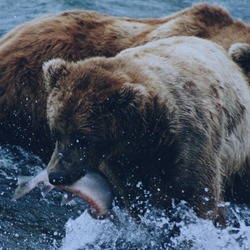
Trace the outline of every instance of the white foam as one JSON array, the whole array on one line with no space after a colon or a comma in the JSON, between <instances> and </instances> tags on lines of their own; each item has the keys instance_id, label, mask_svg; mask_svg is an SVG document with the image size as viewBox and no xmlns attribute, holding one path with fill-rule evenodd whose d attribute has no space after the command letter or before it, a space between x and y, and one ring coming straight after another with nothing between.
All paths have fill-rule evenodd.
<instances>
[{"instance_id":1,"label":"white foam","mask_svg":"<svg viewBox=\"0 0 250 250\"><path fill-rule=\"evenodd\" d=\"M241 225L237 232L232 233L233 228L229 227L225 229L221 229L215 228L211 221L204 220L196 217L193 211L182 206L176 206L173 211L171 217L167 217L158 211L148 211L142 219L142 223L138 225L125 212L115 208L117 214L122 225L121 227L117 227L111 222L107 220L99 221L91 218L89 214L85 212L75 220L70 219L66 225L66 235L63 240L61 250L92 249L185 249L191 249L196 250L200 249L209 250L211 249L216 250L250 250L250 226L246 225L242 218L238 218ZM180 233L174 236L175 231L175 227L179 227ZM182 218L175 220L175 216Z\"/></svg>"},{"instance_id":2,"label":"white foam","mask_svg":"<svg viewBox=\"0 0 250 250\"><path fill-rule=\"evenodd\" d=\"M203 220L199 219L196 223L189 224L182 227L180 236L173 239L173 243L177 245L181 242L192 242L190 249L197 249L230 250L237 250L250 249L250 228L242 225L238 233L232 233L232 228L227 228L222 230L220 229L216 229L210 221Z\"/></svg>"},{"instance_id":3,"label":"white foam","mask_svg":"<svg viewBox=\"0 0 250 250\"><path fill-rule=\"evenodd\" d=\"M80 216L74 220L70 219L66 224L66 235L63 241L63 245L61 250L91 249L117 249L117 247L128 249L126 246L129 245L140 245L141 240L145 233L142 229L138 229L138 225L124 212L115 208L116 212L119 216L119 220L123 226L115 226L111 221L107 220L96 220L90 217L90 216L86 211Z\"/></svg>"}]
</instances>

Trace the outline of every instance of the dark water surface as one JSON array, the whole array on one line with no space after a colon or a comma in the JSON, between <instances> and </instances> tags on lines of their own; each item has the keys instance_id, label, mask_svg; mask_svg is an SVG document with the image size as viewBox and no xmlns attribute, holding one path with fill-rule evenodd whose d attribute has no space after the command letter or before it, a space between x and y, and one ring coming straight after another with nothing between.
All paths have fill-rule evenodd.
<instances>
[{"instance_id":1,"label":"dark water surface","mask_svg":"<svg viewBox=\"0 0 250 250\"><path fill-rule=\"evenodd\" d=\"M202 2L205 1L185 0L133 0L122 1L104 0L81 0L49 0L51 1L43 0L0 0L0 36L4 34L17 25L26 21L51 13L72 9L79 9L92 10L117 16L142 17L158 17L165 16L174 12L190 6L195 3ZM208 1L205 2L221 5L229 10L235 18L240 18L247 22L250 22L249 0L241 0L235 1L236 0Z\"/></svg>"},{"instance_id":2,"label":"dark water surface","mask_svg":"<svg viewBox=\"0 0 250 250\"><path fill-rule=\"evenodd\" d=\"M51 192L45 199L41 195L41 190L37 188L18 202L10 201L16 186L16 176L21 175L31 175L36 173L44 167L41 161L35 156L16 147L0 147L0 250L15 249L62 249L66 250L75 249L206 249L250 249L250 207L230 205L230 210L233 216L237 218L241 225L240 229L232 234L232 228L222 230L214 228L211 222L199 219L183 204L177 205L173 204L173 210L168 218L157 211L150 211L143 219L143 223L139 226L134 224L123 211L117 209L120 219L124 224L124 228L116 228L110 221L95 221L85 211L86 207L83 201L78 200L69 206L60 206L61 198L61 192ZM41 0L0 0L0 37L5 34L17 25L26 21L51 13L72 9L80 9L93 10L118 16L141 17L161 17L190 6L199 1L187 0L134 0L121 1L105 0L96 1L90 0L71 0L53 0L49 1ZM250 23L249 0L224 0L222 1L206 1L210 3L216 3L227 8L235 18L239 18ZM176 225L180 229L180 234L174 235Z\"/></svg>"}]
</instances>

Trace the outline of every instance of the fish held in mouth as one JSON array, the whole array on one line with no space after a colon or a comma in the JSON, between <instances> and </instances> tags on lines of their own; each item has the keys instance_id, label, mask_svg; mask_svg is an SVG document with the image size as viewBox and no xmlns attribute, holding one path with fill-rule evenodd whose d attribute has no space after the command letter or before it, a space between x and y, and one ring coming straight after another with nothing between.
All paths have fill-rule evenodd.
<instances>
[{"instance_id":1,"label":"fish held in mouth","mask_svg":"<svg viewBox=\"0 0 250 250\"><path fill-rule=\"evenodd\" d=\"M44 185L42 191L44 196L50 191L55 188L62 190L68 193L68 197L63 201L64 204L68 202L75 197L78 197L86 201L90 206L88 211L91 216L96 219L109 219L116 224L118 223L117 217L112 210L112 205L114 197L114 193L111 185L107 179L103 174L96 171L88 170L84 176L74 183L70 185L55 186L49 183L47 169L44 169L39 173L35 176L18 176L18 186L16 189L12 199L15 201L23 196L29 192L33 189L38 185L42 183Z\"/></svg>"},{"instance_id":2,"label":"fish held in mouth","mask_svg":"<svg viewBox=\"0 0 250 250\"><path fill-rule=\"evenodd\" d=\"M72 198L77 197L81 198L87 202L90 206L89 212L91 216L97 219L104 219L108 217L112 208L113 198L114 200L114 195L111 184L108 181L105 176L98 172L94 171L88 171L84 176L74 183L70 185L64 186L57 186L55 187L61 189L68 192L71 197L66 200L68 201Z\"/></svg>"}]
</instances>

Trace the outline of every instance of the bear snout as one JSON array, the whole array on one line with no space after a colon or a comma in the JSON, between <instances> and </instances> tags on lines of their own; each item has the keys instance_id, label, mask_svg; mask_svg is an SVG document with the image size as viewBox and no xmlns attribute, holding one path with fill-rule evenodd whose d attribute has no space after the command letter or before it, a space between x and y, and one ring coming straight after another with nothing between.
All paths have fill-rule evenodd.
<instances>
[{"instance_id":1,"label":"bear snout","mask_svg":"<svg viewBox=\"0 0 250 250\"><path fill-rule=\"evenodd\" d=\"M62 158L52 157L47 169L49 182L53 185L57 186L58 185L70 185L77 181L78 180L83 176L85 175L86 169L86 165L82 162L80 163L76 161L72 162L67 161Z\"/></svg>"},{"instance_id":2,"label":"bear snout","mask_svg":"<svg viewBox=\"0 0 250 250\"><path fill-rule=\"evenodd\" d=\"M53 185L57 186L58 185L70 185L77 181L82 177L85 175L86 169L88 165L85 161L81 161L80 158L80 154L78 150L74 148L70 148L67 144L60 143L56 143L56 146L47 167L48 175L49 182Z\"/></svg>"}]
</instances>

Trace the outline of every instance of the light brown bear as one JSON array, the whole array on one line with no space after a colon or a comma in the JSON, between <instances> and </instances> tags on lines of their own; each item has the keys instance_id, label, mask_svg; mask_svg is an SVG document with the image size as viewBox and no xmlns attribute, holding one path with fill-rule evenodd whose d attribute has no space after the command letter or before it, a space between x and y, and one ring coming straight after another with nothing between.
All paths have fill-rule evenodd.
<instances>
[{"instance_id":1,"label":"light brown bear","mask_svg":"<svg viewBox=\"0 0 250 250\"><path fill-rule=\"evenodd\" d=\"M206 4L200 4L184 10L168 17L156 19L144 19L140 20L129 18L121 18L85 11L70 11L37 19L19 26L4 37L0 42L0 143L8 143L20 145L34 152L47 162L52 152L53 143L51 139L46 117L46 104L47 96L42 78L42 66L43 62L53 58L59 57L69 61L76 61L94 56L113 56L124 49L151 41L176 35L196 36L210 39L222 45L227 49L232 43L239 42L250 43L250 27L240 21L236 21L222 8Z\"/></svg>"},{"instance_id":2,"label":"light brown bear","mask_svg":"<svg viewBox=\"0 0 250 250\"><path fill-rule=\"evenodd\" d=\"M77 62L67 62L62 59L54 59L44 64L44 75L48 96L47 113L50 129L56 141L56 146L48 167L49 181L55 185L68 185L80 178L88 169L97 168L108 178L121 202L134 217L144 213L145 209L152 206L167 209L174 197L177 201L183 199L191 204L199 216L216 220L219 213L218 204L224 200L224 189L233 174L250 170L246 165L250 152L250 90L245 76L221 46L206 40L193 37L172 37L125 50L112 58L98 57ZM219 221L223 220L224 215L220 214ZM245 192L250 192L247 186Z\"/></svg>"}]
</instances>

